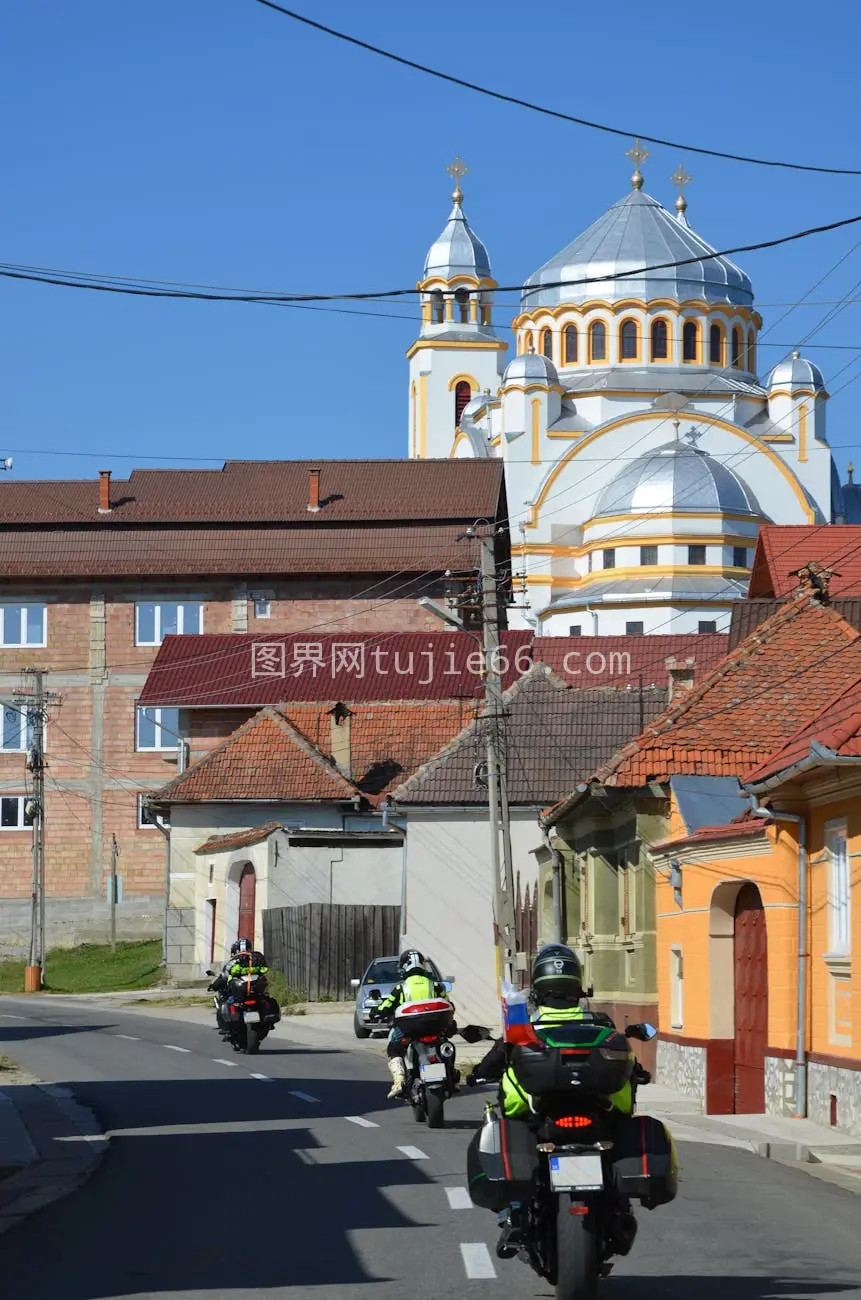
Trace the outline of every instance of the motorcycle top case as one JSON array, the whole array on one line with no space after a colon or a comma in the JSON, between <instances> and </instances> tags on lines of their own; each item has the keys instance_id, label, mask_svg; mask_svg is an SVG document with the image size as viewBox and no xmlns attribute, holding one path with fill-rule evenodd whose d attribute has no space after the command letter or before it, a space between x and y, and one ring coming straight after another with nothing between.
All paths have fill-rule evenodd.
<instances>
[{"instance_id":1,"label":"motorcycle top case","mask_svg":"<svg viewBox=\"0 0 861 1300\"><path fill-rule=\"evenodd\" d=\"M442 1037L449 1031L452 1023L452 1005L444 999L431 999L426 1001L402 1003L395 1011L395 1023L405 1037L429 1037L433 1035Z\"/></svg>"},{"instance_id":2,"label":"motorcycle top case","mask_svg":"<svg viewBox=\"0 0 861 1300\"><path fill-rule=\"evenodd\" d=\"M532 1096L545 1096L558 1093L608 1096L618 1091L631 1077L635 1061L626 1037L612 1029L591 1022L572 1021L555 1026L536 1023L531 1026L530 1042L517 1044L511 1047L512 1064L519 1083Z\"/></svg>"},{"instance_id":3,"label":"motorcycle top case","mask_svg":"<svg viewBox=\"0 0 861 1300\"><path fill-rule=\"evenodd\" d=\"M676 1197L678 1186L678 1165L675 1144L669 1131L663 1123L654 1117L637 1115L628 1119L618 1128L612 1153L612 1163L615 1186L621 1195L640 1200L648 1208L671 1202Z\"/></svg>"},{"instance_id":4,"label":"motorcycle top case","mask_svg":"<svg viewBox=\"0 0 861 1300\"><path fill-rule=\"evenodd\" d=\"M497 1212L506 1207L514 1199L524 1199L539 1165L539 1155L535 1135L530 1126L520 1121L504 1119L494 1113L488 1117L470 1141L467 1154L467 1171L469 1195L474 1205Z\"/></svg>"}]
</instances>

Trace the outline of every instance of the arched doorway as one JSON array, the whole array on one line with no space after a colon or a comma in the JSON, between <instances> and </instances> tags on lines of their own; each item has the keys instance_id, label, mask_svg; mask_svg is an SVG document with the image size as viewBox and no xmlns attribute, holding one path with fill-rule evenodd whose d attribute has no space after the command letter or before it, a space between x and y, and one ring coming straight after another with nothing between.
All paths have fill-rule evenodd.
<instances>
[{"instance_id":1,"label":"arched doorway","mask_svg":"<svg viewBox=\"0 0 861 1300\"><path fill-rule=\"evenodd\" d=\"M246 863L243 868L239 880L239 906L237 939L248 939L253 945L255 936L256 875L254 868L250 863Z\"/></svg>"},{"instance_id":2,"label":"arched doorway","mask_svg":"<svg viewBox=\"0 0 861 1300\"><path fill-rule=\"evenodd\" d=\"M735 903L733 935L734 1015L733 1068L734 1079L733 1107L736 1114L762 1113L765 1109L765 1060L768 1041L768 964L766 918L759 890L753 883L747 882L739 890Z\"/></svg>"}]
</instances>

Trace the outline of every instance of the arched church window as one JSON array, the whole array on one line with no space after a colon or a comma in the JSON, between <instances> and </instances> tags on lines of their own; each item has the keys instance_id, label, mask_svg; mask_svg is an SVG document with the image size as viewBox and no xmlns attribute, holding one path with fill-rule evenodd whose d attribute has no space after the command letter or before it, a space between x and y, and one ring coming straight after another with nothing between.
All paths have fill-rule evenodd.
<instances>
[{"instance_id":1,"label":"arched church window","mask_svg":"<svg viewBox=\"0 0 861 1300\"><path fill-rule=\"evenodd\" d=\"M741 368L743 361L743 353L742 332L739 327L734 327L732 331L732 340L731 363L734 368Z\"/></svg>"},{"instance_id":2,"label":"arched church window","mask_svg":"<svg viewBox=\"0 0 861 1300\"><path fill-rule=\"evenodd\" d=\"M553 353L553 346L552 333L549 328L545 328L541 333L541 350L543 355L548 359L552 359Z\"/></svg>"},{"instance_id":3,"label":"arched church window","mask_svg":"<svg viewBox=\"0 0 861 1300\"><path fill-rule=\"evenodd\" d=\"M651 361L668 360L668 326L665 320L660 319L653 322L651 328Z\"/></svg>"},{"instance_id":4,"label":"arched church window","mask_svg":"<svg viewBox=\"0 0 861 1300\"><path fill-rule=\"evenodd\" d=\"M457 383L455 387L455 428L459 427L462 415L465 408L471 399L472 393L470 384L467 381L463 380Z\"/></svg>"},{"instance_id":5,"label":"arched church window","mask_svg":"<svg viewBox=\"0 0 861 1300\"><path fill-rule=\"evenodd\" d=\"M629 319L623 322L620 329L619 347L620 359L625 360L638 360L638 324L635 320Z\"/></svg>"},{"instance_id":6,"label":"arched church window","mask_svg":"<svg viewBox=\"0 0 861 1300\"><path fill-rule=\"evenodd\" d=\"M684 323L682 334L682 358L684 362L694 362L698 361L699 345L699 335L697 322L688 320Z\"/></svg>"},{"instance_id":7,"label":"arched church window","mask_svg":"<svg viewBox=\"0 0 861 1300\"><path fill-rule=\"evenodd\" d=\"M458 311L458 319L460 323L465 324L469 323L469 293L465 288L461 287L455 291L455 301Z\"/></svg>"},{"instance_id":8,"label":"arched church window","mask_svg":"<svg viewBox=\"0 0 861 1300\"><path fill-rule=\"evenodd\" d=\"M577 362L578 358L578 331L576 325L569 325L565 328L564 335L564 359L566 364L572 364Z\"/></svg>"},{"instance_id":9,"label":"arched church window","mask_svg":"<svg viewBox=\"0 0 861 1300\"><path fill-rule=\"evenodd\" d=\"M444 323L444 299L441 291L436 290L431 293L431 319L433 323L441 324Z\"/></svg>"},{"instance_id":10,"label":"arched church window","mask_svg":"<svg viewBox=\"0 0 861 1300\"><path fill-rule=\"evenodd\" d=\"M749 373L755 375L756 373L756 339L755 332L752 328L748 333L747 340L747 353L746 368Z\"/></svg>"},{"instance_id":11,"label":"arched church window","mask_svg":"<svg viewBox=\"0 0 861 1300\"><path fill-rule=\"evenodd\" d=\"M591 363L607 360L607 336L606 325L600 321L594 321L589 328L589 359Z\"/></svg>"},{"instance_id":12,"label":"arched church window","mask_svg":"<svg viewBox=\"0 0 861 1300\"><path fill-rule=\"evenodd\" d=\"M710 326L709 335L709 358L710 364L721 366L724 364L724 345L723 330L720 324L714 323Z\"/></svg>"}]
</instances>

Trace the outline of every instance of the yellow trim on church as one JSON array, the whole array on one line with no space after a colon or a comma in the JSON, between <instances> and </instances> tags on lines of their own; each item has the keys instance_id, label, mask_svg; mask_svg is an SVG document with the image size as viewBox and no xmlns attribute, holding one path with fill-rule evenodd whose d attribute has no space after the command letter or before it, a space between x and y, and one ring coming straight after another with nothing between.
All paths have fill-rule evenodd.
<instances>
[{"instance_id":1,"label":"yellow trim on church","mask_svg":"<svg viewBox=\"0 0 861 1300\"><path fill-rule=\"evenodd\" d=\"M461 372L452 377L449 382L448 389L451 393L460 382L467 382L470 386L472 392L475 393L479 388L479 383L473 376L465 372Z\"/></svg>"},{"instance_id":2,"label":"yellow trim on church","mask_svg":"<svg viewBox=\"0 0 861 1300\"><path fill-rule=\"evenodd\" d=\"M755 549L756 536L729 533L714 535L660 535L646 536L626 535L622 538L609 537L578 546L569 546L553 543L511 543L511 555L527 556L531 555L555 558L577 558L606 549L636 549L642 546L696 545L715 546L743 546L747 549ZM639 571L653 572L656 566L637 566ZM692 566L700 570L706 566Z\"/></svg>"},{"instance_id":3,"label":"yellow trim on church","mask_svg":"<svg viewBox=\"0 0 861 1300\"><path fill-rule=\"evenodd\" d=\"M407 351L406 355L409 360L421 350L443 350L447 349L470 350L505 351L508 345L504 341L480 339L459 341L441 340L436 340L432 338L419 338Z\"/></svg>"},{"instance_id":4,"label":"yellow trim on church","mask_svg":"<svg viewBox=\"0 0 861 1300\"><path fill-rule=\"evenodd\" d=\"M730 565L655 565L620 567L594 570L586 575L571 575L531 574L527 571L524 576L526 582L541 586L562 587L578 592L587 592L589 588L599 583L608 581L664 577L715 576L730 579L738 577L749 578L749 570L745 568L736 568ZM640 603L652 603L645 590Z\"/></svg>"}]
</instances>

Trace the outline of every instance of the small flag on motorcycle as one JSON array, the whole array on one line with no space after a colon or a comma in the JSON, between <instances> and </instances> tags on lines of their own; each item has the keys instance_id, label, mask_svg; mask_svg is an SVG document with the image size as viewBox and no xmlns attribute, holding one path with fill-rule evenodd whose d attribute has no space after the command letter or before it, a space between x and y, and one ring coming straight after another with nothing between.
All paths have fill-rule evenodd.
<instances>
[{"instance_id":1,"label":"small flag on motorcycle","mask_svg":"<svg viewBox=\"0 0 861 1300\"><path fill-rule=\"evenodd\" d=\"M503 988L502 1008L503 1012L504 1038L507 1043L523 1043L534 1039L534 1033L531 1029L528 1004L528 992L521 990L515 990L506 984Z\"/></svg>"}]
</instances>

